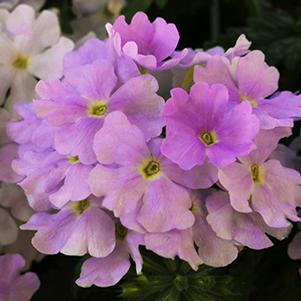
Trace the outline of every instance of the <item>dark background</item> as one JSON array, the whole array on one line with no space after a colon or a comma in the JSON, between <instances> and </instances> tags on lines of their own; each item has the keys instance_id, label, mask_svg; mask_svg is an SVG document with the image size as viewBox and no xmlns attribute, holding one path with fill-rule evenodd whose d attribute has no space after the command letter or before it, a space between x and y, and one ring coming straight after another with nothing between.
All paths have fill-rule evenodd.
<instances>
[{"instance_id":1,"label":"dark background","mask_svg":"<svg viewBox=\"0 0 301 301\"><path fill-rule=\"evenodd\" d=\"M145 278L138 278L131 272L121 284L112 288L104 289L93 287L89 289L77 288L74 282L79 273L82 259L60 255L47 257L41 262L32 266L32 270L38 274L42 282L41 288L34 297L33 301L75 301L87 300L108 301L112 300L159 301L195 300L206 301L240 300L265 301L301 301L301 277L298 273L301 262L290 260L287 255L287 246L296 230L294 229L292 235L287 239L281 242L276 242L275 246L269 250L257 251L243 250L238 260L227 268L210 270L201 267L201 272L195 273L187 268L180 267L182 263L163 260L144 251L145 260L162 265L162 271L155 271L150 268L144 270ZM218 45L226 48L232 46L241 33L245 33L248 39L252 41L252 49L259 49L265 52L268 63L276 66L281 72L280 88L295 91L301 90L301 0L295 0L180 0L128 0L128 4L123 11L128 19L138 10L145 10L151 19L161 16L168 21L176 24L181 35L179 47L206 48ZM71 0L48 0L45 7L56 7L60 9L60 17L64 33L72 33L70 22L74 16L71 9ZM160 291L152 281L159 279L159 275L165 275L166 286ZM192 299L187 299L189 295L185 291L194 289L196 293ZM185 281L179 284L175 280L179 274ZM300 131L300 126L296 125L294 131L296 137ZM121 299L122 285L126 298Z\"/></svg>"}]
</instances>

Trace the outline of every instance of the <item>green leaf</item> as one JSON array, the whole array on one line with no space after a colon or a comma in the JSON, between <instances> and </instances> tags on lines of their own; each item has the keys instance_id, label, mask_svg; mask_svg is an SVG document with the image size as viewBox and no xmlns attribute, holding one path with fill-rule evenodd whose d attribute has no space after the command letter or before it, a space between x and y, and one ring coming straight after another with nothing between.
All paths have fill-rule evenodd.
<instances>
[{"instance_id":1,"label":"green leaf","mask_svg":"<svg viewBox=\"0 0 301 301\"><path fill-rule=\"evenodd\" d=\"M129 273L121 286L122 290L121 297L129 301L245 301L247 296L240 280L233 277L218 269L210 268L204 265L200 266L197 272L192 270L188 264L178 259L170 260L162 258L150 252L143 252L144 265L143 268L143 274L138 276L133 272Z\"/></svg>"}]
</instances>

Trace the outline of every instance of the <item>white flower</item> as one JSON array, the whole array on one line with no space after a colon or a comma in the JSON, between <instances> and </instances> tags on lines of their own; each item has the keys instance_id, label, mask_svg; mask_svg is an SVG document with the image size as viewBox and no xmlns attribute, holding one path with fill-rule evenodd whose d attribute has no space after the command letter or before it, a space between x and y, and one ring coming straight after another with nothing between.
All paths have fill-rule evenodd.
<instances>
[{"instance_id":1,"label":"white flower","mask_svg":"<svg viewBox=\"0 0 301 301\"><path fill-rule=\"evenodd\" d=\"M62 76L62 63L64 55L68 52L72 50L74 46L72 41L64 37L60 37L60 29L57 16L54 12L44 10L37 17L33 7L26 5L18 5L11 13L6 10L0 10L0 106L5 100L8 90L9 94L4 106L10 113L13 107L16 102L30 101L34 96L34 89L38 79L48 80L57 79Z\"/></svg>"}]
</instances>

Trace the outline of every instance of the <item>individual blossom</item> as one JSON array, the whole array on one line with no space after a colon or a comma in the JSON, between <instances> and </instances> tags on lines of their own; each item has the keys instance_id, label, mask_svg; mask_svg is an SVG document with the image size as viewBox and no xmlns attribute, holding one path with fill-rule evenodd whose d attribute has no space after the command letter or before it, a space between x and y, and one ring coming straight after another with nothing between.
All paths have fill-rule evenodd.
<instances>
[{"instance_id":1,"label":"individual blossom","mask_svg":"<svg viewBox=\"0 0 301 301\"><path fill-rule=\"evenodd\" d=\"M114 71L114 66L109 62L103 60L99 60L92 63L81 66L66 73L63 81L40 82L37 87L37 92L41 98L33 103L38 116L42 118L57 128L54 139L54 146L58 152L75 156L79 156L82 163L89 164L96 162L96 158L92 147L95 134L102 127L104 118L109 113L113 111L123 111L128 117L130 121L141 128L144 132L147 139L160 135L164 124L161 115L164 102L163 98L157 95L158 85L155 79L149 75L143 75L129 79L127 82L120 86L118 84L118 79Z\"/></svg>"},{"instance_id":2,"label":"individual blossom","mask_svg":"<svg viewBox=\"0 0 301 301\"><path fill-rule=\"evenodd\" d=\"M105 119L103 128L95 135L94 148L99 164L92 171L89 177L89 183L93 194L99 197L104 196L103 206L113 211L116 217L120 217L123 224L135 230L144 229L150 232L162 232L174 229L184 229L190 227L194 222L194 217L190 210L191 204L191 199L186 188L208 188L216 181L216 170L210 166L198 167L188 172L182 170L163 156L160 152L161 139L155 139L147 144L142 131L130 122L122 112L112 112Z\"/></svg>"},{"instance_id":3,"label":"individual blossom","mask_svg":"<svg viewBox=\"0 0 301 301\"><path fill-rule=\"evenodd\" d=\"M53 213L43 212L39 212L33 215L27 223L20 227L24 230L33 230L37 231L32 240L33 246L43 254L56 254L60 252L67 255L78 256L82 256L88 253L92 256L97 257L105 257L109 255L115 247L115 223L113 217L101 208L101 200L89 196L87 199L75 202L70 202L60 210Z\"/></svg>"},{"instance_id":4,"label":"individual blossom","mask_svg":"<svg viewBox=\"0 0 301 301\"><path fill-rule=\"evenodd\" d=\"M12 139L20 144L18 151L18 157L13 161L12 166L14 171L23 178L18 183L24 190L30 204L36 210L44 210L50 207L49 200L56 207L61 208L71 200L78 201L87 198L90 194L90 189L88 185L87 178L94 165L88 164L83 164L77 156L72 156L71 154L65 155L58 153L53 147L53 129L47 122L43 121L36 117L31 104L18 106L18 111L21 115L22 119L8 125L8 131Z\"/></svg>"},{"instance_id":5,"label":"individual blossom","mask_svg":"<svg viewBox=\"0 0 301 301\"><path fill-rule=\"evenodd\" d=\"M143 235L134 231L128 230L122 226L121 222L116 222L116 246L113 252L108 257L98 258L93 257L88 259L83 263L79 279L75 282L82 287L89 287L93 285L104 287L112 286L119 282L128 271L131 265L130 258L135 262L137 274L141 273L142 267L142 257L139 250L139 246L144 244Z\"/></svg>"},{"instance_id":6,"label":"individual blossom","mask_svg":"<svg viewBox=\"0 0 301 301\"><path fill-rule=\"evenodd\" d=\"M300 220L297 214L296 207L300 205L299 197L301 180L300 174L295 170L284 167L278 160L268 158L277 146L279 139L289 135L290 131L286 128L278 128L273 130L261 130L255 140L257 148L251 152L248 156L240 157L238 162L235 162L219 171L219 179L221 183L229 193L231 204L236 211L248 213L255 212L260 214L268 226L278 228L290 226L289 220L296 221Z\"/></svg>"},{"instance_id":7,"label":"individual blossom","mask_svg":"<svg viewBox=\"0 0 301 301\"><path fill-rule=\"evenodd\" d=\"M15 103L19 101L30 101L34 95L34 88L37 82L36 78L48 80L62 77L62 61L65 54L73 48L73 42L66 38L60 36L60 30L57 15L53 12L46 10L37 15L32 7L23 4L16 7L11 13L5 10L1 10L1 15L0 46L0 75L1 79L0 88L0 104L3 104L8 90L10 91L9 96L4 106L11 112Z\"/></svg>"},{"instance_id":8,"label":"individual blossom","mask_svg":"<svg viewBox=\"0 0 301 301\"><path fill-rule=\"evenodd\" d=\"M245 56L241 57L237 57L231 61L225 57L219 56L214 56L208 59L206 66L198 66L195 68L194 77L195 82L206 82L210 84L219 83L226 85L229 91L230 99L234 104L247 101L252 105L254 113L260 121L260 127L264 129L272 129L276 127L292 127L294 120L301 117L301 96L292 93L288 91L275 93L278 88L279 73L275 67L271 67L266 64L264 54L260 51L256 50L250 52Z\"/></svg>"},{"instance_id":9,"label":"individual blossom","mask_svg":"<svg viewBox=\"0 0 301 301\"><path fill-rule=\"evenodd\" d=\"M118 53L122 53L132 58L137 64L143 68L155 71L160 71L168 69L178 64L187 54L187 48L180 52L175 52L179 39L179 34L175 25L167 23L163 18L157 18L152 24L149 20L146 14L142 12L137 12L132 19L130 24L127 24L124 16L119 16L113 25L109 24L107 26L109 37L115 41L115 46Z\"/></svg>"},{"instance_id":10,"label":"individual blossom","mask_svg":"<svg viewBox=\"0 0 301 301\"><path fill-rule=\"evenodd\" d=\"M254 147L253 139L258 131L258 122L256 117L252 113L252 109L250 104L246 102L237 105L233 107L229 105L229 95L226 87L219 84L214 84L210 86L205 83L197 83L192 86L189 94L184 90L180 88L176 88L171 91L171 97L167 102L164 108L163 115L167 124L166 139L163 141L161 149L163 154L182 168L188 170L196 166L202 165L207 161L219 168L223 167L235 161L237 157L248 154Z\"/></svg>"},{"instance_id":11,"label":"individual blossom","mask_svg":"<svg viewBox=\"0 0 301 301\"><path fill-rule=\"evenodd\" d=\"M16 301L14 300L23 301L29 301L33 295L38 289L40 285L40 282L36 274L29 272L21 275L21 273L25 265L25 262L21 255L15 254L8 254L6 255L0 256L0 268L1 272L0 277L0 299L3 301Z\"/></svg>"}]
</instances>

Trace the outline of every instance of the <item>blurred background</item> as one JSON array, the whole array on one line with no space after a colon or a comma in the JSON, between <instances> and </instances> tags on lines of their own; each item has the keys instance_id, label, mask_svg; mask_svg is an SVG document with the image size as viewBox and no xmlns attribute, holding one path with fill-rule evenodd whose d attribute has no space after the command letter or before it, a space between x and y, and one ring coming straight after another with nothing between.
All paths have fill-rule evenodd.
<instances>
[{"instance_id":1,"label":"blurred background","mask_svg":"<svg viewBox=\"0 0 301 301\"><path fill-rule=\"evenodd\" d=\"M128 20L139 10L145 11L152 20L159 16L164 18L169 22L175 23L181 35L179 49L187 47L205 49L218 45L227 48L233 45L240 34L244 33L252 43L252 49L259 49L265 52L268 64L277 66L281 74L280 89L301 90L301 0L295 0L119 0L115 1L101 0L47 0L42 4L44 8L57 8L63 32L77 40L92 30L100 37L105 38L104 24L112 20L119 14L124 14ZM197 300L204 301L242 300L263 301L301 301L301 277L298 272L301 262L290 260L287 255L287 246L295 231L291 236L268 250L254 252L243 250L240 257L234 264L222 269L208 269L204 267L197 273L193 272L185 264L160 259L152 254L144 253L147 262L143 276L137 277L131 272L120 285L106 289L95 288L83 289L77 288L74 282L79 272L82 259L60 255L47 257L39 263L33 265L32 270L37 272L42 281L42 287L32 300L37 301L75 301L87 300L108 301L113 300L158 301ZM199 292L195 299L189 299L184 293L192 287ZM173 289L181 293L179 299L175 299L172 294ZM300 127L296 126L295 135L299 135ZM161 291L168 292L164 296Z\"/></svg>"}]
</instances>

